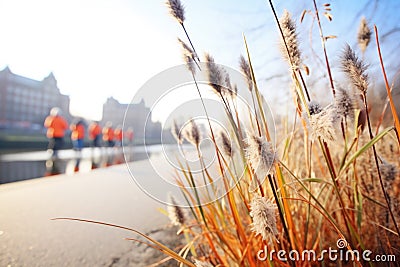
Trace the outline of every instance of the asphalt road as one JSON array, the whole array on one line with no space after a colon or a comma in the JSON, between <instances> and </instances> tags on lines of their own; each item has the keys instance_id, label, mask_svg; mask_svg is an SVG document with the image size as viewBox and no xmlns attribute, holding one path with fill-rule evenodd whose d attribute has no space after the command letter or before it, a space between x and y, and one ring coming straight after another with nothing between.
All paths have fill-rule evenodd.
<instances>
[{"instance_id":1,"label":"asphalt road","mask_svg":"<svg viewBox=\"0 0 400 267\"><path fill-rule=\"evenodd\" d=\"M58 217L70 217L100 221L131 227L144 232L163 226L168 223L168 218L156 209L164 206L147 195L134 183L125 164L95 170L88 173L79 173L72 175L62 175L36 179L13 183L0 185L0 266L115 266L121 254L128 254L134 257L137 246L130 241L124 240L125 237L137 237L135 234L115 228L92 224L70 221L55 221L50 219ZM142 172L142 176L151 175L151 167L148 161L131 162L131 168Z\"/></svg>"}]
</instances>

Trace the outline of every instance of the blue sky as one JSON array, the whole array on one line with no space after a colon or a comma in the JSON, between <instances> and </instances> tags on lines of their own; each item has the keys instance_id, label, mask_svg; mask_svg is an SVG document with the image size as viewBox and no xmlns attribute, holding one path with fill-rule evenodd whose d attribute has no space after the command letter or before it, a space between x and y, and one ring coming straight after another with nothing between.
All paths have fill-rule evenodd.
<instances>
[{"instance_id":1,"label":"blue sky","mask_svg":"<svg viewBox=\"0 0 400 267\"><path fill-rule=\"evenodd\" d=\"M115 0L0 0L0 22L1 32L0 53L0 68L7 66L15 73L35 79L43 79L50 72L54 73L62 93L71 95L71 113L94 119L100 119L102 106L108 96L112 96L124 103L130 102L137 89L153 76L165 69L181 63L180 51L175 37L185 38L179 25L169 15L163 1ZM223 1L204 0L200 1L188 0L183 2L186 8L186 20L185 24L200 55L206 51L214 55L217 62L236 68L239 55L244 52L242 33L246 33L257 72L256 76L263 85L262 89L270 100L279 99L283 102L288 100L275 92L279 91L288 92L287 85L275 89L283 84L275 79L263 84L263 79L270 78L287 70L285 63L280 59L277 28L267 1ZM355 47L355 36L358 28L359 16L364 15L370 20L371 24L376 23L382 34L389 28L400 27L397 11L399 7L398 1L386 1L376 8L373 1L361 12L367 1L341 1L330 1L332 7L333 23L322 18L325 35L338 35L336 40L330 40L327 45L333 68L337 62L337 54L346 41ZM281 14L285 8L298 17L302 10L311 8L312 1L276 1L277 13ZM312 20L311 16L307 16L299 29L303 48L309 51L310 44L309 31ZM394 33L388 37L382 48L392 52L393 41L399 39L399 33ZM312 47L320 55L320 42L314 25ZM366 55L366 59L376 60L376 46L372 45ZM314 67L310 55L306 54L305 62ZM321 7L324 2L318 1Z\"/></svg>"}]
</instances>

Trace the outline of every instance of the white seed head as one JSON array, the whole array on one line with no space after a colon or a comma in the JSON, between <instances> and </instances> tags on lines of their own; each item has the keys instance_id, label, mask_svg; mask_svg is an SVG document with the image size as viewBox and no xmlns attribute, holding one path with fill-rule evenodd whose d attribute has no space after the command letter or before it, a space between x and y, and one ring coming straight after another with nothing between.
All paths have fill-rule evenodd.
<instances>
[{"instance_id":1,"label":"white seed head","mask_svg":"<svg viewBox=\"0 0 400 267\"><path fill-rule=\"evenodd\" d=\"M319 113L309 116L309 124L312 131L312 137L315 139L320 138L328 142L328 141L332 142L336 141L337 136L336 129L339 116L335 108L331 104L323 109Z\"/></svg>"},{"instance_id":2,"label":"white seed head","mask_svg":"<svg viewBox=\"0 0 400 267\"><path fill-rule=\"evenodd\" d=\"M283 35L285 41L281 40L281 51L284 57L289 63L294 70L299 70L301 63L301 54L299 49L297 33L296 32L296 24L292 19L290 14L286 9L280 19L280 24ZM285 45L286 42L286 47Z\"/></svg>"},{"instance_id":3,"label":"white seed head","mask_svg":"<svg viewBox=\"0 0 400 267\"><path fill-rule=\"evenodd\" d=\"M265 137L256 135L252 133L247 132L246 145L247 143L246 153L246 157L250 163L251 166L255 172L264 177L270 173L272 169L272 167L276 160L276 153L273 148L271 143L267 141Z\"/></svg>"},{"instance_id":4,"label":"white seed head","mask_svg":"<svg viewBox=\"0 0 400 267\"><path fill-rule=\"evenodd\" d=\"M343 52L341 60L341 65L342 70L347 76L347 77L351 82L353 86L364 94L367 92L369 82L368 81L368 76L366 72L367 66L357 57L355 53L347 43Z\"/></svg>"},{"instance_id":5,"label":"white seed head","mask_svg":"<svg viewBox=\"0 0 400 267\"><path fill-rule=\"evenodd\" d=\"M350 91L350 92L342 88L337 88L335 97L335 101L334 104L336 108L339 115L345 117L353 118L354 116L355 104L355 98L354 94Z\"/></svg>"},{"instance_id":6,"label":"white seed head","mask_svg":"<svg viewBox=\"0 0 400 267\"><path fill-rule=\"evenodd\" d=\"M178 226L182 226L186 223L187 219L186 218L186 214L184 210L179 206L172 195L170 195L169 198L170 198L170 202L171 204L167 206L167 210L169 219L170 219L172 224Z\"/></svg>"},{"instance_id":7,"label":"white seed head","mask_svg":"<svg viewBox=\"0 0 400 267\"><path fill-rule=\"evenodd\" d=\"M364 53L371 39L371 29L370 29L366 20L365 17L363 17L360 22L360 24L357 37L358 43L359 46L362 52Z\"/></svg>"},{"instance_id":8,"label":"white seed head","mask_svg":"<svg viewBox=\"0 0 400 267\"><path fill-rule=\"evenodd\" d=\"M263 197L256 195L252 200L250 204L250 216L252 217L253 221L251 230L257 234L255 235L261 235L264 240L270 242L274 240L278 234L276 219L276 205L270 201Z\"/></svg>"}]
</instances>

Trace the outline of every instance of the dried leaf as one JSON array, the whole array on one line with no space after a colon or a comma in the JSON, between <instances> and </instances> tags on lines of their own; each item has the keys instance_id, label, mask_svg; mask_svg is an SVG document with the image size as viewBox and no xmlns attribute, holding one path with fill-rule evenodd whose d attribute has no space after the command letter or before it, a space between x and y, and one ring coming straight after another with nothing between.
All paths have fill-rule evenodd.
<instances>
[{"instance_id":1,"label":"dried leaf","mask_svg":"<svg viewBox=\"0 0 400 267\"><path fill-rule=\"evenodd\" d=\"M324 37L325 41L329 39L334 39L338 37L334 35L328 35L330 36L326 36Z\"/></svg>"},{"instance_id":2,"label":"dried leaf","mask_svg":"<svg viewBox=\"0 0 400 267\"><path fill-rule=\"evenodd\" d=\"M332 9L328 7L324 9L327 11L331 11Z\"/></svg>"},{"instance_id":3,"label":"dried leaf","mask_svg":"<svg viewBox=\"0 0 400 267\"><path fill-rule=\"evenodd\" d=\"M333 17L330 13L326 12L324 12L324 16L330 21L332 21Z\"/></svg>"},{"instance_id":4,"label":"dried leaf","mask_svg":"<svg viewBox=\"0 0 400 267\"><path fill-rule=\"evenodd\" d=\"M329 3L322 4L326 7L329 7L330 5L330 3Z\"/></svg>"},{"instance_id":5,"label":"dried leaf","mask_svg":"<svg viewBox=\"0 0 400 267\"><path fill-rule=\"evenodd\" d=\"M300 18L300 22L301 24L303 20L305 15L307 12L307 10L303 10L303 11Z\"/></svg>"},{"instance_id":6,"label":"dried leaf","mask_svg":"<svg viewBox=\"0 0 400 267\"><path fill-rule=\"evenodd\" d=\"M304 65L302 66L307 76L308 76L310 72L308 66Z\"/></svg>"}]
</instances>

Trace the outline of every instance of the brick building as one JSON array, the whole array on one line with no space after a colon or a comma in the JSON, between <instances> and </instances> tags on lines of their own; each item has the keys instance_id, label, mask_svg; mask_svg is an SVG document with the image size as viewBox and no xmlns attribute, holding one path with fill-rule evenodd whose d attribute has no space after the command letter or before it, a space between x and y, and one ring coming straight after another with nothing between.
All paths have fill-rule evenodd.
<instances>
[{"instance_id":1,"label":"brick building","mask_svg":"<svg viewBox=\"0 0 400 267\"><path fill-rule=\"evenodd\" d=\"M135 139L141 143L145 136L146 143L156 143L160 142L162 127L160 122L153 122L151 118L151 112L150 108L146 107L143 99L140 103L128 104L122 104L112 97L110 97L103 105L103 116L101 122L104 126L106 122L111 121L113 124L113 128L119 125L123 125L125 130L129 127L133 127L135 135ZM125 123L123 122L125 117Z\"/></svg>"},{"instance_id":2,"label":"brick building","mask_svg":"<svg viewBox=\"0 0 400 267\"><path fill-rule=\"evenodd\" d=\"M35 80L12 73L10 69L7 67L0 71L0 129L20 129L41 130L43 126L43 122L52 107L58 106L62 111L63 116L70 120L71 116L69 112L70 101L69 96L61 94L57 86L57 82L52 72L41 81Z\"/></svg>"}]
</instances>

